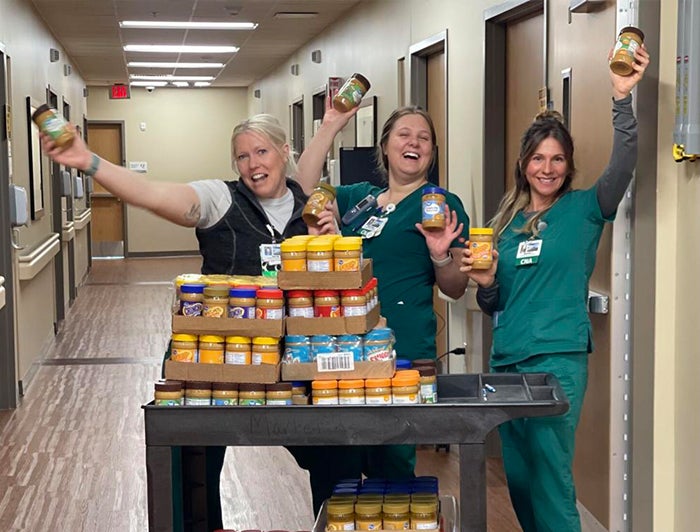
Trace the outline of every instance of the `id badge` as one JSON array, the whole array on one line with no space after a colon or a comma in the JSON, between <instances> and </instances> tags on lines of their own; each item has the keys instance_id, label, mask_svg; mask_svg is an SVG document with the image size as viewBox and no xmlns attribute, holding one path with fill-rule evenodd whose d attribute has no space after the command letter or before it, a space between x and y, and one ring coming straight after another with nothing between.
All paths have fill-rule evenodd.
<instances>
[{"instance_id":1,"label":"id badge","mask_svg":"<svg viewBox=\"0 0 700 532\"><path fill-rule=\"evenodd\" d=\"M261 244L260 247L261 272L264 277L269 277L276 278L278 272L281 268L281 259L280 244L276 243L274 244Z\"/></svg>"},{"instance_id":2,"label":"id badge","mask_svg":"<svg viewBox=\"0 0 700 532\"><path fill-rule=\"evenodd\" d=\"M538 262L541 253L542 243L541 238L536 240L525 240L519 244L516 259L515 266L521 266L535 264Z\"/></svg>"},{"instance_id":3,"label":"id badge","mask_svg":"<svg viewBox=\"0 0 700 532\"><path fill-rule=\"evenodd\" d=\"M362 226L359 231L363 238L367 239L375 237L379 235L382 231L388 220L384 217L371 216Z\"/></svg>"}]
</instances>

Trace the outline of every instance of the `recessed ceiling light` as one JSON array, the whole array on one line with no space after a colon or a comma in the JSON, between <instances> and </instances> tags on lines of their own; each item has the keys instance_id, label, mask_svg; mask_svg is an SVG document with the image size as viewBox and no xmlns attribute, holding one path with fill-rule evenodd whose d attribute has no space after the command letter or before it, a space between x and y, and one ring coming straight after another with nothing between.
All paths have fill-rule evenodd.
<instances>
[{"instance_id":1,"label":"recessed ceiling light","mask_svg":"<svg viewBox=\"0 0 700 532\"><path fill-rule=\"evenodd\" d=\"M199 46L177 45L126 45L122 48L127 52L141 52L174 53L234 53L240 49L235 46Z\"/></svg>"},{"instance_id":2,"label":"recessed ceiling light","mask_svg":"<svg viewBox=\"0 0 700 532\"><path fill-rule=\"evenodd\" d=\"M299 18L313 18L318 16L318 12L314 12L306 11L308 12L300 11L281 11L274 14L274 18L282 19Z\"/></svg>"},{"instance_id":3,"label":"recessed ceiling light","mask_svg":"<svg viewBox=\"0 0 700 532\"><path fill-rule=\"evenodd\" d=\"M186 81L172 81L172 85L179 87L188 87L189 85L190 84Z\"/></svg>"},{"instance_id":4,"label":"recessed ceiling light","mask_svg":"<svg viewBox=\"0 0 700 532\"><path fill-rule=\"evenodd\" d=\"M129 83L131 86L144 87L163 87L167 85L169 83L166 81L133 81Z\"/></svg>"},{"instance_id":5,"label":"recessed ceiling light","mask_svg":"<svg viewBox=\"0 0 700 532\"><path fill-rule=\"evenodd\" d=\"M144 28L167 29L200 29L223 30L251 30L256 28L259 24L251 22L190 22L184 21L180 22L172 21L120 21L119 26L126 28Z\"/></svg>"},{"instance_id":6,"label":"recessed ceiling light","mask_svg":"<svg viewBox=\"0 0 700 532\"><path fill-rule=\"evenodd\" d=\"M225 63L191 63L193 62L186 63L164 62L128 62L127 67L140 68L181 68L194 69L199 68L203 69L212 68L222 68Z\"/></svg>"},{"instance_id":7,"label":"recessed ceiling light","mask_svg":"<svg viewBox=\"0 0 700 532\"><path fill-rule=\"evenodd\" d=\"M214 79L214 76L187 76L165 75L137 75L131 74L129 79L142 80L166 80L173 81L171 80L190 81L210 81Z\"/></svg>"},{"instance_id":8,"label":"recessed ceiling light","mask_svg":"<svg viewBox=\"0 0 700 532\"><path fill-rule=\"evenodd\" d=\"M211 85L211 83L209 82L201 81L197 81L199 82L195 82L194 85L196 87L206 87Z\"/></svg>"}]
</instances>

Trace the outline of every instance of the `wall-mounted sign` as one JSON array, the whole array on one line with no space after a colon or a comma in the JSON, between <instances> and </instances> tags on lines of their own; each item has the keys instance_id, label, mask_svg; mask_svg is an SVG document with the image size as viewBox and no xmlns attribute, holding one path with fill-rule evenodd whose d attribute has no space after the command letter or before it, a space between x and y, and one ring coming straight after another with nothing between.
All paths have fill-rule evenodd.
<instances>
[{"instance_id":1,"label":"wall-mounted sign","mask_svg":"<svg viewBox=\"0 0 700 532\"><path fill-rule=\"evenodd\" d=\"M110 87L110 99L130 99L130 89L128 85L122 84L115 84Z\"/></svg>"}]
</instances>

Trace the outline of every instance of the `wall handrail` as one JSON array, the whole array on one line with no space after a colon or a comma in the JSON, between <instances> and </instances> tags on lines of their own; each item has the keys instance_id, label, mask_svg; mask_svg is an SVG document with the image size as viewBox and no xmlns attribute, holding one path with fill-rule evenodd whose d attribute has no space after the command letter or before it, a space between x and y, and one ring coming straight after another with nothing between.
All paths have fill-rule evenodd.
<instances>
[{"instance_id":1,"label":"wall handrail","mask_svg":"<svg viewBox=\"0 0 700 532\"><path fill-rule=\"evenodd\" d=\"M18 257L19 262L18 275L20 281L32 280L36 275L46 267L59 252L61 247L60 236L58 233L51 233L44 242L34 248L31 252Z\"/></svg>"},{"instance_id":2,"label":"wall handrail","mask_svg":"<svg viewBox=\"0 0 700 532\"><path fill-rule=\"evenodd\" d=\"M76 230L80 230L87 226L91 219L91 209L88 208L81 212L76 215L73 221Z\"/></svg>"},{"instance_id":3,"label":"wall handrail","mask_svg":"<svg viewBox=\"0 0 700 532\"><path fill-rule=\"evenodd\" d=\"M70 221L63 225L61 237L62 241L68 242L74 239L75 233L74 222Z\"/></svg>"},{"instance_id":4,"label":"wall handrail","mask_svg":"<svg viewBox=\"0 0 700 532\"><path fill-rule=\"evenodd\" d=\"M43 242L36 246L28 253L19 255L18 259L20 263L32 262L37 258L46 252L51 248L55 241L59 239L60 235L57 233L50 233L47 237Z\"/></svg>"}]
</instances>

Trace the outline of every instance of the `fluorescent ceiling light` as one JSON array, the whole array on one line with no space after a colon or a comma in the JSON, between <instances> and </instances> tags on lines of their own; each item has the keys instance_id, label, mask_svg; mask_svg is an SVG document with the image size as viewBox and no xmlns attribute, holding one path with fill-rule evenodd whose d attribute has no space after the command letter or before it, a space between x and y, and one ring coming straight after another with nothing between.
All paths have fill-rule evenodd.
<instances>
[{"instance_id":1,"label":"fluorescent ceiling light","mask_svg":"<svg viewBox=\"0 0 700 532\"><path fill-rule=\"evenodd\" d=\"M251 30L256 28L258 24L251 22L193 22L183 21L179 22L175 21L120 21L119 26L126 28L144 28L167 29L200 29L223 30Z\"/></svg>"},{"instance_id":2,"label":"fluorescent ceiling light","mask_svg":"<svg viewBox=\"0 0 700 532\"><path fill-rule=\"evenodd\" d=\"M151 52L174 53L234 53L240 49L235 46L198 46L176 45L125 45L123 49L127 52Z\"/></svg>"},{"instance_id":3,"label":"fluorescent ceiling light","mask_svg":"<svg viewBox=\"0 0 700 532\"><path fill-rule=\"evenodd\" d=\"M211 85L211 83L210 82L202 81L198 81L194 83L195 88L196 87L206 87Z\"/></svg>"},{"instance_id":4,"label":"fluorescent ceiling light","mask_svg":"<svg viewBox=\"0 0 700 532\"><path fill-rule=\"evenodd\" d=\"M203 69L210 68L222 68L225 63L190 63L162 62L129 62L126 67L142 68L185 68L192 69L199 68Z\"/></svg>"},{"instance_id":5,"label":"fluorescent ceiling light","mask_svg":"<svg viewBox=\"0 0 700 532\"><path fill-rule=\"evenodd\" d=\"M214 79L214 76L187 76L165 75L139 75L131 74L129 78L136 80L151 80L182 81L210 81Z\"/></svg>"},{"instance_id":6,"label":"fluorescent ceiling light","mask_svg":"<svg viewBox=\"0 0 700 532\"><path fill-rule=\"evenodd\" d=\"M318 16L318 12L291 11L282 11L274 13L274 18L283 19L312 18Z\"/></svg>"},{"instance_id":7,"label":"fluorescent ceiling light","mask_svg":"<svg viewBox=\"0 0 700 532\"><path fill-rule=\"evenodd\" d=\"M167 85L169 83L166 81L133 81L129 83L131 86L142 87L163 87Z\"/></svg>"},{"instance_id":8,"label":"fluorescent ceiling light","mask_svg":"<svg viewBox=\"0 0 700 532\"><path fill-rule=\"evenodd\" d=\"M174 86L181 87L188 87L189 85L190 84L186 81L172 81L172 83Z\"/></svg>"}]
</instances>

